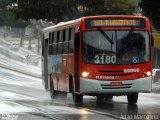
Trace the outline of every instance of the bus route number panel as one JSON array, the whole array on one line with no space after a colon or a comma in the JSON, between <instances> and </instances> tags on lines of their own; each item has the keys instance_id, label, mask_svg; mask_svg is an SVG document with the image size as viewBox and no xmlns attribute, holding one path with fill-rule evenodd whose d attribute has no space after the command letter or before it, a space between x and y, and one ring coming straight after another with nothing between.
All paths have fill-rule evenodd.
<instances>
[{"instance_id":1,"label":"bus route number panel","mask_svg":"<svg viewBox=\"0 0 160 120\"><path fill-rule=\"evenodd\" d=\"M95 19L87 19L85 24L86 28L90 29L89 28L105 27L134 27L145 28L146 24L145 26L145 21L144 19L136 18L138 19L133 18L135 19L102 19L99 18Z\"/></svg>"}]
</instances>

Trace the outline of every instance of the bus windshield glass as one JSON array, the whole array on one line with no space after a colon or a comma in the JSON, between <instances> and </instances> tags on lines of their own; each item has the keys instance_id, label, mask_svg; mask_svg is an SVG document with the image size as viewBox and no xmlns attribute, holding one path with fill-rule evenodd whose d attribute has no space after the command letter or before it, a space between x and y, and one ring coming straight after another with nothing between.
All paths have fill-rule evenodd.
<instances>
[{"instance_id":1,"label":"bus windshield glass","mask_svg":"<svg viewBox=\"0 0 160 120\"><path fill-rule=\"evenodd\" d=\"M95 64L135 64L148 62L150 60L149 35L147 31L126 30L122 30L116 31L118 30L112 31L105 31L99 30L97 31L85 31L83 34L83 59L84 63Z\"/></svg>"}]
</instances>

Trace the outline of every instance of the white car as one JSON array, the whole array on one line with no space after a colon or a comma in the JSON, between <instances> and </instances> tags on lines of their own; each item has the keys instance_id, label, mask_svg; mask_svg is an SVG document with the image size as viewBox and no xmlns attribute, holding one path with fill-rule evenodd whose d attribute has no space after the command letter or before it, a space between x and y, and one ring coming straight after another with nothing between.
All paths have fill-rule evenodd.
<instances>
[{"instance_id":1,"label":"white car","mask_svg":"<svg viewBox=\"0 0 160 120\"><path fill-rule=\"evenodd\" d=\"M40 58L41 57L35 54L29 54L26 56L26 60L28 64L37 65L38 65Z\"/></svg>"},{"instance_id":2,"label":"white car","mask_svg":"<svg viewBox=\"0 0 160 120\"><path fill-rule=\"evenodd\" d=\"M20 46L20 42L11 42L11 49L14 50L19 50Z\"/></svg>"},{"instance_id":3,"label":"white car","mask_svg":"<svg viewBox=\"0 0 160 120\"><path fill-rule=\"evenodd\" d=\"M154 82L158 82L156 81L160 80L160 69L153 69L152 72L152 77Z\"/></svg>"}]
</instances>

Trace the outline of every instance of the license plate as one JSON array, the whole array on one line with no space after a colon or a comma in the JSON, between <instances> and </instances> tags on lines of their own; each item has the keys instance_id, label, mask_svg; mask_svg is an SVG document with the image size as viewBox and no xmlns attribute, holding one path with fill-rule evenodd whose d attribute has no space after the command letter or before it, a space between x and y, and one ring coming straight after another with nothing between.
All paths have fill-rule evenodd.
<instances>
[{"instance_id":1,"label":"license plate","mask_svg":"<svg viewBox=\"0 0 160 120\"><path fill-rule=\"evenodd\" d=\"M122 86L122 82L111 82L111 86Z\"/></svg>"}]
</instances>

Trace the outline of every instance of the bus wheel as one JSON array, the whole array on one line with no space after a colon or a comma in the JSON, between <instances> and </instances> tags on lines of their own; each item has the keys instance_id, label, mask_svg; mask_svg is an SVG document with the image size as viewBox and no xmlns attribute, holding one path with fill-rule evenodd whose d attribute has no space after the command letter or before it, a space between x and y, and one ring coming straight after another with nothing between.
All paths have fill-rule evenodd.
<instances>
[{"instance_id":1,"label":"bus wheel","mask_svg":"<svg viewBox=\"0 0 160 120\"><path fill-rule=\"evenodd\" d=\"M54 80L50 79L50 95L51 99L53 99L57 97L58 95L58 91L56 91L54 90L53 81Z\"/></svg>"},{"instance_id":2,"label":"bus wheel","mask_svg":"<svg viewBox=\"0 0 160 120\"><path fill-rule=\"evenodd\" d=\"M100 102L105 100L105 97L103 96L97 96L97 102Z\"/></svg>"},{"instance_id":3,"label":"bus wheel","mask_svg":"<svg viewBox=\"0 0 160 120\"><path fill-rule=\"evenodd\" d=\"M82 104L83 99L83 95L81 94L79 94L73 93L73 100L75 104Z\"/></svg>"},{"instance_id":4,"label":"bus wheel","mask_svg":"<svg viewBox=\"0 0 160 120\"><path fill-rule=\"evenodd\" d=\"M128 95L127 94L127 99L129 104L136 104L138 99L138 93L132 93Z\"/></svg>"},{"instance_id":5,"label":"bus wheel","mask_svg":"<svg viewBox=\"0 0 160 120\"><path fill-rule=\"evenodd\" d=\"M111 95L107 95L106 97L105 95L105 100L108 101L113 99L113 96Z\"/></svg>"},{"instance_id":6,"label":"bus wheel","mask_svg":"<svg viewBox=\"0 0 160 120\"><path fill-rule=\"evenodd\" d=\"M101 105L99 106L104 105L105 101L105 96L101 95L97 95L96 105Z\"/></svg>"},{"instance_id":7,"label":"bus wheel","mask_svg":"<svg viewBox=\"0 0 160 120\"><path fill-rule=\"evenodd\" d=\"M69 92L72 93L74 92L73 81L71 74L69 77Z\"/></svg>"}]
</instances>

